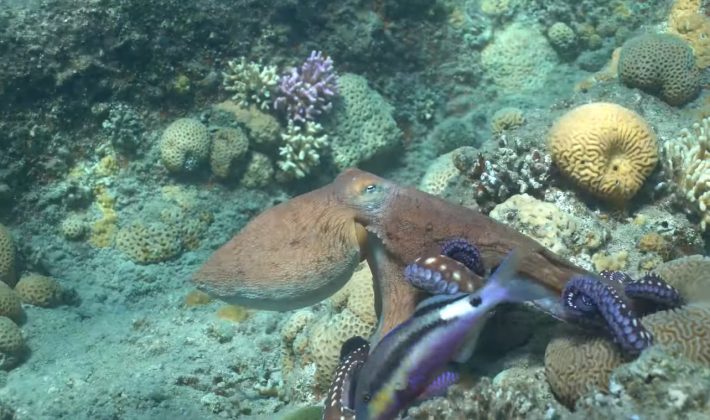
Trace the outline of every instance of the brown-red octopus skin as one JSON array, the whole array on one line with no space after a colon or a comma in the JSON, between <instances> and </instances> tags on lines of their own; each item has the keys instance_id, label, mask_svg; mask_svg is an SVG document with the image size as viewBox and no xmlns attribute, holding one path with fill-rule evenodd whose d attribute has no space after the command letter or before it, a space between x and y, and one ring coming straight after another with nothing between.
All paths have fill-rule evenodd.
<instances>
[{"instance_id":1,"label":"brown-red octopus skin","mask_svg":"<svg viewBox=\"0 0 710 420\"><path fill-rule=\"evenodd\" d=\"M362 228L355 223L352 211L336 202L332 184L289 200L265 211L252 220L236 235L212 255L209 259L193 276L193 280L199 288L227 302L263 309L282 310L294 309L316 303L326 298L345 284L363 257L358 239L363 237Z\"/></svg>"},{"instance_id":2,"label":"brown-red octopus skin","mask_svg":"<svg viewBox=\"0 0 710 420\"><path fill-rule=\"evenodd\" d=\"M539 282L558 295L572 275L589 273L553 253L532 239L474 210L460 206L412 188L400 186L370 173L356 169L348 169L339 175L331 184L292 199L260 214L230 241L217 251L194 276L195 282L203 289L225 300L253 307L284 310L305 306L323 299L334 292L347 281L362 257L366 258L375 278L376 306L380 322L376 336L382 335L411 315L421 294L405 281L403 275L404 267L419 257L436 252L447 239L460 236L479 247L485 267L494 268L513 249L518 249L524 256L519 273Z\"/></svg>"}]
</instances>

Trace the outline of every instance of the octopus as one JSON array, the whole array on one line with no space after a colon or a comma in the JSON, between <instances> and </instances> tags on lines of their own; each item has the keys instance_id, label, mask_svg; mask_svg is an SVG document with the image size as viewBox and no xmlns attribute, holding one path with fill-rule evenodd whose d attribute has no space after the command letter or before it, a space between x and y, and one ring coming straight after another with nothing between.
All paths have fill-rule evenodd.
<instances>
[{"instance_id":1,"label":"octopus","mask_svg":"<svg viewBox=\"0 0 710 420\"><path fill-rule=\"evenodd\" d=\"M394 327L411 316L424 293L405 280L405 267L419 257L440 251L442 244L455 237L476 244L482 262L487 267L496 267L512 249L517 249L524 257L518 273L539 283L558 297L569 280L575 276L595 276L586 270L555 254L534 240L474 210L444 200L416 189L400 185L362 170L348 168L331 183L277 205L258 215L230 240L215 252L192 277L198 288L227 302L255 308L275 310L290 310L314 304L328 297L344 285L362 260L366 260L373 275L378 326L371 340L372 344ZM540 309L552 311L557 310L555 302L540 303Z\"/></svg>"},{"instance_id":2,"label":"octopus","mask_svg":"<svg viewBox=\"0 0 710 420\"><path fill-rule=\"evenodd\" d=\"M640 318L656 311L677 308L685 303L679 291L667 283L658 274L650 273L635 281L626 273L618 271L602 271L599 276L585 275L575 275L566 283L554 313L563 320L586 329L602 330L617 344L626 356L636 356L654 343L652 335L643 325ZM428 255L418 258L405 268L405 279L413 286L431 294L471 293L482 287L485 270L478 248L464 239L454 238L444 243L438 255Z\"/></svg>"}]
</instances>

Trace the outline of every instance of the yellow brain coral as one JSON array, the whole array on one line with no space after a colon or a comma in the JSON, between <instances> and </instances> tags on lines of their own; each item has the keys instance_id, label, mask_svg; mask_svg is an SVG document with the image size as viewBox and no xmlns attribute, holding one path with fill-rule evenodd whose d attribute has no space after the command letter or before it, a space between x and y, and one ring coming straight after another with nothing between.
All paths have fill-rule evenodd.
<instances>
[{"instance_id":1,"label":"yellow brain coral","mask_svg":"<svg viewBox=\"0 0 710 420\"><path fill-rule=\"evenodd\" d=\"M568 112L555 123L549 134L549 148L554 161L563 173L571 178L580 186L599 197L614 202L623 202L629 199L639 190L647 176L651 173L658 161L658 148L655 134L641 116L630 110L616 104L608 103L592 103L580 106Z\"/></svg>"}]
</instances>

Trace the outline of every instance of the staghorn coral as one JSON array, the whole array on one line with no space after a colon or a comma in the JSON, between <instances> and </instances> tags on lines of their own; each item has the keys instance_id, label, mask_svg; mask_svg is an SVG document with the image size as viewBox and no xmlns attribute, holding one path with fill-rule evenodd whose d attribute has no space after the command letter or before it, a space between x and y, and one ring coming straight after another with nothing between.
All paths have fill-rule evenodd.
<instances>
[{"instance_id":1,"label":"staghorn coral","mask_svg":"<svg viewBox=\"0 0 710 420\"><path fill-rule=\"evenodd\" d=\"M662 147L662 164L665 172L675 190L675 196L700 215L700 226L705 231L710 220L710 156L708 134L710 130L710 118L706 118L695 124L689 129L683 129L678 137L665 142Z\"/></svg>"},{"instance_id":2,"label":"staghorn coral","mask_svg":"<svg viewBox=\"0 0 710 420\"><path fill-rule=\"evenodd\" d=\"M653 171L658 160L658 153L655 134L641 116L630 110L612 103L590 103L578 107L566 113L554 124L549 134L549 148L555 163L565 175L571 178L581 187L601 198L616 203L623 203L636 194L649 174Z\"/></svg>"},{"instance_id":3,"label":"staghorn coral","mask_svg":"<svg viewBox=\"0 0 710 420\"><path fill-rule=\"evenodd\" d=\"M508 138L502 135L499 139L499 148L492 152L487 156L469 147L460 148L454 151L452 157L454 165L472 185L474 198L483 211L487 213L495 206L515 194L541 194L551 180L552 158L535 147L516 138Z\"/></svg>"},{"instance_id":4,"label":"staghorn coral","mask_svg":"<svg viewBox=\"0 0 710 420\"><path fill-rule=\"evenodd\" d=\"M692 49L681 38L667 34L648 34L633 38L626 42L622 48L618 66L619 77L626 85L639 88L649 93L658 94L663 100L672 105L682 105L695 98L700 88L701 76L696 64Z\"/></svg>"},{"instance_id":5,"label":"staghorn coral","mask_svg":"<svg viewBox=\"0 0 710 420\"><path fill-rule=\"evenodd\" d=\"M266 66L253 62L247 62L246 57L242 57L238 60L232 60L228 62L228 71L223 73L223 84L226 90L234 93L232 99L236 102L245 107L251 105L255 105L263 109L267 109L271 107L271 98L273 93L276 89L279 80L275 66Z\"/></svg>"}]
</instances>

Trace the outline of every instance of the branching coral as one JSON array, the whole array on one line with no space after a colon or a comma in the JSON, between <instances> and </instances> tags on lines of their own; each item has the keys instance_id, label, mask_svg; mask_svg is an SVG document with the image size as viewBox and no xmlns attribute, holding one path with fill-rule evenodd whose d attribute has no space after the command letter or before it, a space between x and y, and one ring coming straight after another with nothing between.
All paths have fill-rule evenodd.
<instances>
[{"instance_id":1,"label":"branching coral","mask_svg":"<svg viewBox=\"0 0 710 420\"><path fill-rule=\"evenodd\" d=\"M708 134L710 130L710 118L705 118L700 123L696 123L689 129L683 129L678 137L664 143L662 147L662 163L667 174L676 188L678 197L689 203L690 207L701 216L701 227L704 231L710 221L710 158Z\"/></svg>"},{"instance_id":2,"label":"branching coral","mask_svg":"<svg viewBox=\"0 0 710 420\"><path fill-rule=\"evenodd\" d=\"M228 62L228 71L223 73L224 78L223 83L227 91L234 92L232 99L243 106L248 106L254 104L263 109L268 109L271 105L271 97L277 86L279 80L275 66L266 66L253 62L247 62L246 57L242 57L238 60L233 60Z\"/></svg>"},{"instance_id":3,"label":"branching coral","mask_svg":"<svg viewBox=\"0 0 710 420\"><path fill-rule=\"evenodd\" d=\"M297 178L303 178L315 167L320 163L320 156L319 152L328 145L328 136L325 134L321 134L323 128L320 124L309 121L302 126L296 125L293 121L289 121L288 127L285 133L282 134L283 144L279 149L279 153L283 160L276 162L282 171L288 175Z\"/></svg>"},{"instance_id":4,"label":"branching coral","mask_svg":"<svg viewBox=\"0 0 710 420\"><path fill-rule=\"evenodd\" d=\"M338 92L337 75L334 69L332 58L324 57L321 52L313 51L300 68L293 68L279 78L279 86L278 95L274 102L274 108L285 110L289 121L300 123L314 120L321 114L332 108L332 99Z\"/></svg>"},{"instance_id":5,"label":"branching coral","mask_svg":"<svg viewBox=\"0 0 710 420\"><path fill-rule=\"evenodd\" d=\"M473 185L475 199L485 212L489 211L496 205L514 194L528 193L533 195L542 191L549 183L551 174L550 170L552 163L551 157L545 153L517 139L509 139L503 136L500 140L500 147L487 157L472 148L464 147L453 152L452 158L454 164L459 170Z\"/></svg>"}]
</instances>

